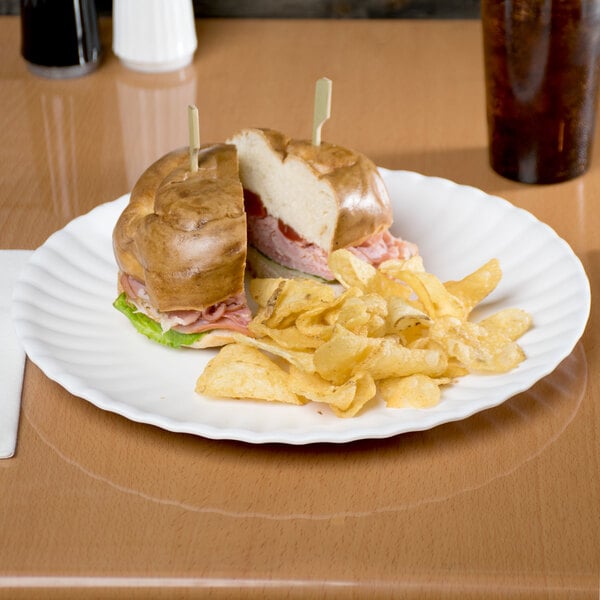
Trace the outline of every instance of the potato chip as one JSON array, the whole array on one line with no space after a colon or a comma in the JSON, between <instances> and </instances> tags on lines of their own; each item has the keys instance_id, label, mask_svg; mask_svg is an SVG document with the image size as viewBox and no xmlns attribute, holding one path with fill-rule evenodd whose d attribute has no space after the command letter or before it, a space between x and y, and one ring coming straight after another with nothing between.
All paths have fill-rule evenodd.
<instances>
[{"instance_id":1,"label":"potato chip","mask_svg":"<svg viewBox=\"0 0 600 600\"><path fill-rule=\"evenodd\" d=\"M366 294L359 297L349 298L344 302L338 314L337 323L355 334L371 337L379 337L384 335L386 331L387 304L384 298L375 294Z\"/></svg>"},{"instance_id":2,"label":"potato chip","mask_svg":"<svg viewBox=\"0 0 600 600\"><path fill-rule=\"evenodd\" d=\"M341 385L337 386L319 376L318 374L311 374L292 367L290 370L290 375L289 388L298 395L312 401L323 403L333 406L343 411L349 410L357 394L358 385L357 381L361 378L350 378Z\"/></svg>"},{"instance_id":3,"label":"potato chip","mask_svg":"<svg viewBox=\"0 0 600 600\"><path fill-rule=\"evenodd\" d=\"M473 308L477 305L495 289L502 277L502 273L498 259L492 259L475 271L459 281L448 281L444 283L445 287L451 294L459 299L465 308L465 312L464 319L468 316Z\"/></svg>"},{"instance_id":4,"label":"potato chip","mask_svg":"<svg viewBox=\"0 0 600 600\"><path fill-rule=\"evenodd\" d=\"M279 278L262 278L260 279L251 279L248 286L250 294L259 307L263 308L267 306L268 301L278 287L285 279Z\"/></svg>"},{"instance_id":5,"label":"potato chip","mask_svg":"<svg viewBox=\"0 0 600 600\"><path fill-rule=\"evenodd\" d=\"M315 350L314 357L315 371L324 378L337 385L341 385L356 373L358 364L362 363L372 351L377 341L367 337L354 334L340 325L336 325L331 339Z\"/></svg>"},{"instance_id":6,"label":"potato chip","mask_svg":"<svg viewBox=\"0 0 600 600\"><path fill-rule=\"evenodd\" d=\"M415 374L404 377L386 379L378 383L378 387L387 407L394 408L426 408L434 406L438 404L441 398L440 384L434 379L425 375L419 374Z\"/></svg>"},{"instance_id":7,"label":"potato chip","mask_svg":"<svg viewBox=\"0 0 600 600\"><path fill-rule=\"evenodd\" d=\"M431 319L426 313L417 309L410 303L404 299L397 296L391 296L387 301L386 333L400 333L413 326L429 322Z\"/></svg>"},{"instance_id":8,"label":"potato chip","mask_svg":"<svg viewBox=\"0 0 600 600\"><path fill-rule=\"evenodd\" d=\"M510 342L495 352L492 359L485 361L483 365L475 366L473 370L478 370L485 373L493 373L497 374L506 373L516 368L519 364L525 360L525 354L521 347L514 342Z\"/></svg>"},{"instance_id":9,"label":"potato chip","mask_svg":"<svg viewBox=\"0 0 600 600\"><path fill-rule=\"evenodd\" d=\"M391 259L383 262L379 267L379 271L393 278L397 272L404 271L425 272L422 256L417 255L406 259Z\"/></svg>"},{"instance_id":10,"label":"potato chip","mask_svg":"<svg viewBox=\"0 0 600 600\"><path fill-rule=\"evenodd\" d=\"M329 267L338 281L346 288L356 287L366 293L374 293L386 298L397 296L408 299L412 291L408 287L388 276L371 265L360 259L348 250L342 249L332 253L329 258Z\"/></svg>"},{"instance_id":11,"label":"potato chip","mask_svg":"<svg viewBox=\"0 0 600 600\"><path fill-rule=\"evenodd\" d=\"M333 413L338 417L347 418L356 416L376 394L377 388L372 376L368 373L357 373L352 380L356 382L356 390L354 399L351 404L347 409L341 409L335 406L330 407Z\"/></svg>"},{"instance_id":12,"label":"potato chip","mask_svg":"<svg viewBox=\"0 0 600 600\"><path fill-rule=\"evenodd\" d=\"M235 343L224 346L220 351L207 365L197 381L196 386L196 392L216 397L245 398L270 401L276 401L294 404L303 404L304 400L289 390L287 373L256 348Z\"/></svg>"},{"instance_id":13,"label":"potato chip","mask_svg":"<svg viewBox=\"0 0 600 600\"><path fill-rule=\"evenodd\" d=\"M524 358L524 354L521 348L501 332L490 330L477 324L450 317L446 317L437 320L430 328L431 337L440 344L449 357L454 358L471 372L479 372L502 373L514 369Z\"/></svg>"},{"instance_id":14,"label":"potato chip","mask_svg":"<svg viewBox=\"0 0 600 600\"><path fill-rule=\"evenodd\" d=\"M252 321L249 325L248 329L256 338L269 338L276 342L285 349L297 350L301 351L304 350L314 349L321 345L322 341L316 337L303 334L294 324L283 328L276 328L270 327L258 321Z\"/></svg>"},{"instance_id":15,"label":"potato chip","mask_svg":"<svg viewBox=\"0 0 600 600\"><path fill-rule=\"evenodd\" d=\"M334 273L336 278L344 287L348 288L355 287L364 291L368 290L369 282L377 275L377 270L373 266L357 257L351 252L344 249L333 251L329 256L328 262L330 270Z\"/></svg>"},{"instance_id":16,"label":"potato chip","mask_svg":"<svg viewBox=\"0 0 600 600\"><path fill-rule=\"evenodd\" d=\"M516 308L509 308L500 311L480 321L479 325L491 332L499 332L513 341L518 339L532 327L532 318L526 311Z\"/></svg>"},{"instance_id":17,"label":"potato chip","mask_svg":"<svg viewBox=\"0 0 600 600\"><path fill-rule=\"evenodd\" d=\"M317 338L323 342L328 341L331 337L335 323L338 321L340 312L345 304L348 300L362 295L364 293L357 288L349 288L342 293L326 305L308 309L298 316L296 323L298 330L304 334Z\"/></svg>"},{"instance_id":18,"label":"potato chip","mask_svg":"<svg viewBox=\"0 0 600 600\"><path fill-rule=\"evenodd\" d=\"M410 271L400 271L395 275L397 279L405 283L413 290L423 307L424 312L434 319L439 317L450 316L461 318L465 315L465 308L462 302L448 291L442 282L435 275L428 273L422 273Z\"/></svg>"},{"instance_id":19,"label":"potato chip","mask_svg":"<svg viewBox=\"0 0 600 600\"><path fill-rule=\"evenodd\" d=\"M306 314L299 316L295 325L299 333L312 340L314 349L330 339L332 335L334 327L334 324L326 322L326 319L322 319L323 315L321 311L319 311L314 314Z\"/></svg>"},{"instance_id":20,"label":"potato chip","mask_svg":"<svg viewBox=\"0 0 600 600\"><path fill-rule=\"evenodd\" d=\"M315 370L312 351L301 351L284 348L273 340L262 338L264 339L258 339L238 333L233 334L235 341L241 344L259 349L281 358L303 371L312 374Z\"/></svg>"},{"instance_id":21,"label":"potato chip","mask_svg":"<svg viewBox=\"0 0 600 600\"><path fill-rule=\"evenodd\" d=\"M300 279L296 280L282 280L274 290L265 307L258 312L257 319L261 322L270 327L284 328L294 323L299 314L310 308L325 305L333 300L336 294L334 288L327 284L308 279Z\"/></svg>"},{"instance_id":22,"label":"potato chip","mask_svg":"<svg viewBox=\"0 0 600 600\"><path fill-rule=\"evenodd\" d=\"M415 349L406 347L399 344L392 339L384 338L377 340L378 343L364 359L362 363L355 365L355 371L366 370L377 380L393 377L402 377L417 373L433 376L441 375L447 369L447 359L443 352L437 349Z\"/></svg>"},{"instance_id":23,"label":"potato chip","mask_svg":"<svg viewBox=\"0 0 600 600\"><path fill-rule=\"evenodd\" d=\"M440 378L444 378L448 380L448 382L465 376L469 374L469 370L462 364L452 357L448 357L448 363L446 369Z\"/></svg>"},{"instance_id":24,"label":"potato chip","mask_svg":"<svg viewBox=\"0 0 600 600\"><path fill-rule=\"evenodd\" d=\"M411 301L412 292L411 288L401 281L388 276L378 271L374 277L369 282L366 289L366 293L374 293L380 295L385 299L389 299L393 297L397 297L401 298L417 307L415 302Z\"/></svg>"},{"instance_id":25,"label":"potato chip","mask_svg":"<svg viewBox=\"0 0 600 600\"><path fill-rule=\"evenodd\" d=\"M428 348L432 346L429 336L429 322L419 322L393 335L389 335L388 337L396 337L401 345L411 348L417 348L421 349Z\"/></svg>"}]
</instances>

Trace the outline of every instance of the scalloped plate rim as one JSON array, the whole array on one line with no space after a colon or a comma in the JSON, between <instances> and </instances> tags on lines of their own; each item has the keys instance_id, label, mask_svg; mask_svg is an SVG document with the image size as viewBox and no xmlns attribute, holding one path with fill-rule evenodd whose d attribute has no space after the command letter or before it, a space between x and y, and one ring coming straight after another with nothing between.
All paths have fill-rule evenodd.
<instances>
[{"instance_id":1,"label":"scalloped plate rim","mask_svg":"<svg viewBox=\"0 0 600 600\"><path fill-rule=\"evenodd\" d=\"M465 419L483 410L497 406L509 398L525 391L554 370L572 351L585 329L589 315L591 302L589 281L581 262L567 243L549 226L524 209L515 206L502 197L491 195L475 187L459 184L444 178L425 176L417 172L379 168L389 187L401 184L405 186L426 186L430 192L437 187L465 198L472 202L474 198L537 228L554 243L558 243L563 256L567 258L579 285L578 293L582 309L580 320L570 330L570 335L549 360L536 367L533 377L526 372L519 377L521 367L512 373L512 384L504 387L510 391L503 394L493 394L493 400L471 405L459 411L445 409L444 400L434 409L403 409L399 411L377 407L374 411L384 411L385 416L378 427L369 426L361 427L361 416L343 421L349 425L336 431L327 430L326 422L323 427L309 431L285 430L276 427L265 430L237 427L217 426L192 420L174 419L168 415L145 411L136 406L115 398L64 368L58 360L40 350L40 340L31 337L24 304L31 299L26 289L26 276L45 252L66 235L76 234L97 215L111 215L116 221L130 194L96 207L89 212L74 219L59 231L53 233L44 244L34 252L15 287L13 313L15 327L29 357L51 379L57 382L73 395L81 397L101 409L116 413L133 421L153 425L174 432L193 434L216 440L232 440L253 443L279 443L296 445L316 443L344 443L364 439L381 439L413 431L422 431L449 422ZM471 382L479 377L489 378L506 376L468 376ZM391 419L390 414L397 414L407 418ZM307 407L284 407L290 410L301 410ZM326 415L336 423L341 421L332 415ZM391 191L394 206L398 202ZM452 388L460 390L460 382ZM521 366L527 370L527 361ZM111 231L101 233L110 235Z\"/></svg>"}]
</instances>

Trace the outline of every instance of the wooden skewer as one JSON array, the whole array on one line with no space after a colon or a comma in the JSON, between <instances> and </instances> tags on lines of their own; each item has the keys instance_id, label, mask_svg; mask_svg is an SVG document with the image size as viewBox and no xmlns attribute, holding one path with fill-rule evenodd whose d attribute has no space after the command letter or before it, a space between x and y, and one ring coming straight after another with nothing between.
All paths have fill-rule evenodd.
<instances>
[{"instance_id":1,"label":"wooden skewer","mask_svg":"<svg viewBox=\"0 0 600 600\"><path fill-rule=\"evenodd\" d=\"M190 168L191 172L198 172L198 154L200 147L200 140L198 108L194 105L189 105L188 108L189 142L190 162Z\"/></svg>"},{"instance_id":2,"label":"wooden skewer","mask_svg":"<svg viewBox=\"0 0 600 600\"><path fill-rule=\"evenodd\" d=\"M316 83L315 91L314 112L313 122L312 143L315 147L321 145L321 129L325 121L330 117L331 109L331 99L332 81L327 78L321 78Z\"/></svg>"}]
</instances>

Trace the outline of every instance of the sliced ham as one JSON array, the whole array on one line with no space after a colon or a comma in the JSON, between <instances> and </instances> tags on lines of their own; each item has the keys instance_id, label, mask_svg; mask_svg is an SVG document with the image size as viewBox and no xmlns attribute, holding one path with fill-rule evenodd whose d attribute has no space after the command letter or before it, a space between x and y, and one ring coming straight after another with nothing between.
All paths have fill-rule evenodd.
<instances>
[{"instance_id":1,"label":"sliced ham","mask_svg":"<svg viewBox=\"0 0 600 600\"><path fill-rule=\"evenodd\" d=\"M173 328L182 333L197 333L217 329L223 329L235 331L246 334L248 334L247 326L251 318L250 310L246 307L245 311L239 311L227 313L222 316L220 320L211 322L200 317L197 321L187 326L180 326Z\"/></svg>"},{"instance_id":2,"label":"sliced ham","mask_svg":"<svg viewBox=\"0 0 600 600\"><path fill-rule=\"evenodd\" d=\"M284 266L327 279L333 279L333 275L327 266L327 252L322 248L303 239L293 239L285 235L279 225L279 220L271 216L261 217L247 216L248 232L248 243L273 260Z\"/></svg>"},{"instance_id":3,"label":"sliced ham","mask_svg":"<svg viewBox=\"0 0 600 600\"><path fill-rule=\"evenodd\" d=\"M181 333L200 333L215 329L225 329L248 334L247 327L252 317L245 295L239 294L201 311L187 310L160 312L150 304L147 291L143 283L127 274L122 273L120 279L121 285L129 300L142 312L159 323L164 331L172 329Z\"/></svg>"},{"instance_id":4,"label":"sliced ham","mask_svg":"<svg viewBox=\"0 0 600 600\"><path fill-rule=\"evenodd\" d=\"M249 216L247 217L248 229L248 242L264 254L284 266L330 280L334 277L328 266L328 253L322 248L301 238L295 231L270 215L264 216ZM359 245L348 247L355 255L376 267L386 260L393 259L406 259L419 253L416 245L393 236L388 230L372 236Z\"/></svg>"},{"instance_id":5,"label":"sliced ham","mask_svg":"<svg viewBox=\"0 0 600 600\"><path fill-rule=\"evenodd\" d=\"M395 237L387 230L384 232L371 236L360 245L347 248L357 256L376 267L377 267L386 260L397 259L405 260L418 254L417 245Z\"/></svg>"}]
</instances>

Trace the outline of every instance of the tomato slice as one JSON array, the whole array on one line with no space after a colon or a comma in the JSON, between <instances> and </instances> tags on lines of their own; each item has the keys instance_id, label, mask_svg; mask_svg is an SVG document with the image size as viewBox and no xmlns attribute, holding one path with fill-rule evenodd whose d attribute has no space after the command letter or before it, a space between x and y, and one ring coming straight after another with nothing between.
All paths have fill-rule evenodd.
<instances>
[{"instance_id":1,"label":"tomato slice","mask_svg":"<svg viewBox=\"0 0 600 600\"><path fill-rule=\"evenodd\" d=\"M259 195L249 190L244 188L243 190L245 211L247 215L256 217L263 218L267 216L267 212L265 208Z\"/></svg>"},{"instance_id":2,"label":"tomato slice","mask_svg":"<svg viewBox=\"0 0 600 600\"><path fill-rule=\"evenodd\" d=\"M261 218L265 218L268 214L259 194L256 193L244 188L243 190L245 211L248 216ZM278 227L281 233L287 238L296 242L304 240L294 229L279 219L278 222Z\"/></svg>"},{"instance_id":3,"label":"tomato slice","mask_svg":"<svg viewBox=\"0 0 600 600\"><path fill-rule=\"evenodd\" d=\"M280 231L284 236L293 241L302 241L303 239L293 228L283 222L279 218L278 223L278 227Z\"/></svg>"}]
</instances>

